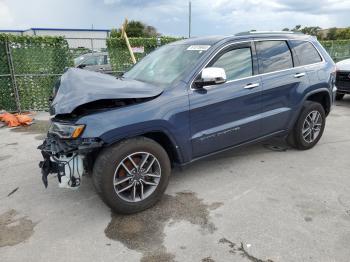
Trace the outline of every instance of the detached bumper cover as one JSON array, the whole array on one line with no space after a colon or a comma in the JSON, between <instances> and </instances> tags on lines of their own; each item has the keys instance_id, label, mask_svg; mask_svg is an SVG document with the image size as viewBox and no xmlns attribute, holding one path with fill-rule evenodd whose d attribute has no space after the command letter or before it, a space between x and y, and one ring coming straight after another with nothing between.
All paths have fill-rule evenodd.
<instances>
[{"instance_id":1,"label":"detached bumper cover","mask_svg":"<svg viewBox=\"0 0 350 262\"><path fill-rule=\"evenodd\" d=\"M49 174L57 174L58 180L61 185L62 179L60 178L65 177L69 178L70 187L74 187L79 186L80 182L76 178L75 173L78 172L80 179L81 169L78 169L82 160L86 161L85 156L90 153L102 147L103 142L98 139L94 138L85 139L67 140L60 139L58 136L52 134L48 134L48 137L44 141L42 145L38 146L38 149L42 151L43 161L40 161L39 166L41 169L43 183L47 188L48 184L47 178Z\"/></svg>"}]
</instances>

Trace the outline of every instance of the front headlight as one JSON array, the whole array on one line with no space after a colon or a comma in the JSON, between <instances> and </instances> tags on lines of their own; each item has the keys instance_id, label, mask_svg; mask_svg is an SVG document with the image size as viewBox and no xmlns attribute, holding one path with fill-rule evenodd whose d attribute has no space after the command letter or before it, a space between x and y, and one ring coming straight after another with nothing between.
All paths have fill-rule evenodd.
<instances>
[{"instance_id":1,"label":"front headlight","mask_svg":"<svg viewBox=\"0 0 350 262\"><path fill-rule=\"evenodd\" d=\"M49 133L52 133L57 135L61 138L65 139L69 139L73 138L74 139L79 137L82 133L85 127L85 125L74 125L64 124L56 122L52 122L52 123L49 129Z\"/></svg>"}]
</instances>

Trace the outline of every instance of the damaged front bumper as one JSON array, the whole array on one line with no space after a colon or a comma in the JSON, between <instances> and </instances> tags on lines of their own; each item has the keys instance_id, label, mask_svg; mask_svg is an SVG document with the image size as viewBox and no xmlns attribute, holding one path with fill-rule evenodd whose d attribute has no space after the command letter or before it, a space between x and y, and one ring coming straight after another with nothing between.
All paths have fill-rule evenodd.
<instances>
[{"instance_id":1,"label":"damaged front bumper","mask_svg":"<svg viewBox=\"0 0 350 262\"><path fill-rule=\"evenodd\" d=\"M63 139L59 138L57 135L49 133L43 144L38 147L42 154L44 160L39 163L39 167L41 168L42 180L46 188L48 185L48 180L47 178L49 174L57 174L58 181L61 188L78 188L81 183L82 175L89 169L89 165L88 161L90 160L89 156L100 148L103 143L100 139L96 138Z\"/></svg>"}]
</instances>

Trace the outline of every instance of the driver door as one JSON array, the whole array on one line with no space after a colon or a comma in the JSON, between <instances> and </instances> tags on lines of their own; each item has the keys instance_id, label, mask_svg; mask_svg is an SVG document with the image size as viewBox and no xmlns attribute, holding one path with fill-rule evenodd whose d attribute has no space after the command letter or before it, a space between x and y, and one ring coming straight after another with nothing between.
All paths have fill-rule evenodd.
<instances>
[{"instance_id":1,"label":"driver door","mask_svg":"<svg viewBox=\"0 0 350 262\"><path fill-rule=\"evenodd\" d=\"M257 72L257 62L255 54L255 47L250 42L238 44L232 44L225 48L210 60L207 67L219 67L224 69L227 77L226 83L198 88L192 86L189 96L190 104L191 137L192 149L194 158L237 145L256 138L260 136L261 130L261 119L262 103L261 96L262 88L260 77L255 75Z\"/></svg>"}]
</instances>

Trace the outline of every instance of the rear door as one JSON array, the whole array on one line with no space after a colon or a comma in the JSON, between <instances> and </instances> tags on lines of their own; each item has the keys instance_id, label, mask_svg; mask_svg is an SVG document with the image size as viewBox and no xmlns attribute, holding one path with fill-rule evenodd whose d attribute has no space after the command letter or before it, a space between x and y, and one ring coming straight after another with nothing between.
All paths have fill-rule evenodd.
<instances>
[{"instance_id":1,"label":"rear door","mask_svg":"<svg viewBox=\"0 0 350 262\"><path fill-rule=\"evenodd\" d=\"M308 41L298 40L289 40L290 46L291 46L295 56L295 65L303 67L308 77L310 84L311 90L313 87L320 88L316 85L319 85L322 81L327 87L329 79L329 73L322 62L323 60L321 56L317 50L312 43Z\"/></svg>"},{"instance_id":2,"label":"rear door","mask_svg":"<svg viewBox=\"0 0 350 262\"><path fill-rule=\"evenodd\" d=\"M227 77L227 82L222 84L210 86L198 89L191 89L189 96L190 102L191 137L193 152L193 157L197 157L253 139L260 135L261 127L260 117L261 109L261 85L259 76L256 76L257 70L257 62L254 47L251 42L236 44L232 44L225 48L212 58L206 67L219 67L225 69Z\"/></svg>"},{"instance_id":3,"label":"rear door","mask_svg":"<svg viewBox=\"0 0 350 262\"><path fill-rule=\"evenodd\" d=\"M295 67L295 62L293 59L292 52L287 41L285 40L256 40L255 42L259 63L259 73L261 74L262 88L262 134L267 135L287 129L292 118L294 109L298 103L298 93L306 88L309 83L304 67Z\"/></svg>"}]
</instances>

